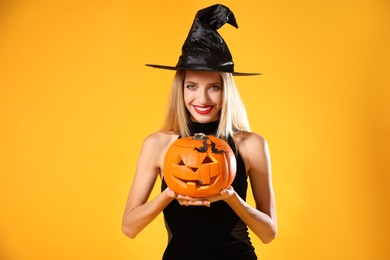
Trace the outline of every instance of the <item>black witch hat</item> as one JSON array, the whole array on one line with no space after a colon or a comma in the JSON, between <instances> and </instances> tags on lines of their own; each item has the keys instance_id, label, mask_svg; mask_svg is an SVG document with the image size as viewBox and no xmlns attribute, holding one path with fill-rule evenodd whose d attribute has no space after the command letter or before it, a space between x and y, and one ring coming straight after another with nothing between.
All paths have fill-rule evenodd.
<instances>
[{"instance_id":1,"label":"black witch hat","mask_svg":"<svg viewBox=\"0 0 390 260\"><path fill-rule=\"evenodd\" d=\"M182 53L176 66L167 66L163 65L145 64L148 66L156 68L172 70L182 69L191 70L211 71L232 73L233 75L240 76L245 76L260 75L260 73L242 73L234 71L234 65L231 54L224 40L217 31L220 28L226 23L238 28L238 26L234 15L230 9L223 5L217 4L198 11L196 15L193 23L186 40L183 45L182 49Z\"/></svg>"}]
</instances>

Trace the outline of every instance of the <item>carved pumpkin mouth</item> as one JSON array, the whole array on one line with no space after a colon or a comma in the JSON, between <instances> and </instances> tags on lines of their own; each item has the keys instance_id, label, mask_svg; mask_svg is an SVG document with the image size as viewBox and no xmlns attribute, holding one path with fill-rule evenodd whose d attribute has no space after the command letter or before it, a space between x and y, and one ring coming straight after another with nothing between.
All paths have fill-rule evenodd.
<instances>
[{"instance_id":1,"label":"carved pumpkin mouth","mask_svg":"<svg viewBox=\"0 0 390 260\"><path fill-rule=\"evenodd\" d=\"M202 183L204 182L200 179L196 180L186 180L178 178L179 177L172 176L175 181L181 185L186 187L189 189L198 189L204 187L202 188L207 188L213 185L218 180L219 176L211 177L209 183Z\"/></svg>"}]
</instances>

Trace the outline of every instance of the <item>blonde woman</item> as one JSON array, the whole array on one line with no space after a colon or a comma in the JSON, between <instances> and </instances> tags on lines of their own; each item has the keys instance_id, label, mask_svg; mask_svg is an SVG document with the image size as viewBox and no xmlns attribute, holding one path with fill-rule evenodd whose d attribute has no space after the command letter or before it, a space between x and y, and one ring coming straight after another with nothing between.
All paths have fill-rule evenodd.
<instances>
[{"instance_id":1,"label":"blonde woman","mask_svg":"<svg viewBox=\"0 0 390 260\"><path fill-rule=\"evenodd\" d=\"M216 30L226 22L237 27L233 13L226 6L216 5L198 11L177 65L173 67L158 65L149 65L158 68L176 70L172 86L166 120L161 130L150 135L144 140L137 164L135 177L130 190L124 215L122 229L128 237L133 238L163 211L168 235L168 244L162 259L234 259L241 260L258 259L248 234L248 227L265 243L269 243L275 238L277 231L276 214L269 153L266 141L258 134L251 132L244 107L234 81L233 75L243 76L256 74L234 72L234 64L227 46ZM173 142L179 138L192 135L200 132L216 136L227 141L236 155L237 167L236 176L231 186L224 189L217 195L203 198L194 198L175 193L165 184L163 163L166 151ZM161 193L149 201L149 197L158 177L161 179ZM250 179L255 206L251 206L246 202L248 179ZM204 43L210 41L209 45Z\"/></svg>"}]
</instances>

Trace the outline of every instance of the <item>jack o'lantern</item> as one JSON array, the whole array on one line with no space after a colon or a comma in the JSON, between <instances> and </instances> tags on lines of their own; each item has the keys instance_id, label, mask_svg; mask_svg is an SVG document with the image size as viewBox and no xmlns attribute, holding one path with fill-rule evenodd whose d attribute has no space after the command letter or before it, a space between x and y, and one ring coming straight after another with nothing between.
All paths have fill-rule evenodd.
<instances>
[{"instance_id":1,"label":"jack o'lantern","mask_svg":"<svg viewBox=\"0 0 390 260\"><path fill-rule=\"evenodd\" d=\"M164 161L164 179L169 188L179 194L195 197L205 197L218 194L221 190L231 185L235 177L236 171L236 160L233 151L225 141L214 136L205 135L201 132L193 136L177 139L168 149Z\"/></svg>"}]
</instances>

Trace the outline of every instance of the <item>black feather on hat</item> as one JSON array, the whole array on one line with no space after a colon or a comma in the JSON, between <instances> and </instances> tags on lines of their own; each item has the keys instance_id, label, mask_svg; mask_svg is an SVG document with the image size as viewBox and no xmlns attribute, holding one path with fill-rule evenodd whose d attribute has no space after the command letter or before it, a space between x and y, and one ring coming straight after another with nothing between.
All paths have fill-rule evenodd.
<instances>
[{"instance_id":1,"label":"black feather on hat","mask_svg":"<svg viewBox=\"0 0 390 260\"><path fill-rule=\"evenodd\" d=\"M196 15L193 23L186 40L182 47L182 53L176 66L167 66L163 65L145 64L148 66L156 68L172 70L179 69L224 72L231 73L236 76L247 76L260 75L260 73L246 73L234 72L234 65L231 54L224 40L217 31L220 28L226 23L238 28L238 26L234 15L230 9L223 5L217 4L198 11Z\"/></svg>"}]
</instances>

